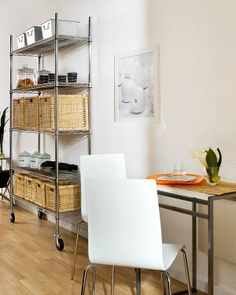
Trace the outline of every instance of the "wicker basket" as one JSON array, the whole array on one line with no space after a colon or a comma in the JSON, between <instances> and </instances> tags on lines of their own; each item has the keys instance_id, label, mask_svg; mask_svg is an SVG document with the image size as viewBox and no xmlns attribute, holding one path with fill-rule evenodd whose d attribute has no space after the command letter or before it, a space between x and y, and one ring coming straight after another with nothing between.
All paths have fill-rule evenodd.
<instances>
[{"instance_id":1,"label":"wicker basket","mask_svg":"<svg viewBox=\"0 0 236 295\"><path fill-rule=\"evenodd\" d=\"M36 97L25 98L24 100L25 120L25 129L32 130L38 130L39 128L39 99L36 95Z\"/></svg>"},{"instance_id":2,"label":"wicker basket","mask_svg":"<svg viewBox=\"0 0 236 295\"><path fill-rule=\"evenodd\" d=\"M36 204L42 207L45 207L46 205L46 186L47 182L41 181L40 179L36 179L35 181L36 185L36 189L35 202Z\"/></svg>"},{"instance_id":3,"label":"wicker basket","mask_svg":"<svg viewBox=\"0 0 236 295\"><path fill-rule=\"evenodd\" d=\"M82 95L58 95L58 130L63 131L68 130L68 131L72 130L76 130L85 131L89 130L88 117L88 94ZM54 96L48 97L40 97L39 110L40 124L40 130L45 131L51 131L55 129L54 120Z\"/></svg>"},{"instance_id":4,"label":"wicker basket","mask_svg":"<svg viewBox=\"0 0 236 295\"><path fill-rule=\"evenodd\" d=\"M23 99L19 99L17 100L13 100L13 128L23 129L25 128L25 124L24 120L25 116L25 108L24 110L25 100Z\"/></svg>"},{"instance_id":5,"label":"wicker basket","mask_svg":"<svg viewBox=\"0 0 236 295\"><path fill-rule=\"evenodd\" d=\"M31 202L35 202L36 190L36 183L34 178L27 176L25 176L25 199L31 201Z\"/></svg>"},{"instance_id":6,"label":"wicker basket","mask_svg":"<svg viewBox=\"0 0 236 295\"><path fill-rule=\"evenodd\" d=\"M19 197L24 198L25 198L25 175L21 174L14 174L13 180L13 184L14 194Z\"/></svg>"},{"instance_id":7,"label":"wicker basket","mask_svg":"<svg viewBox=\"0 0 236 295\"><path fill-rule=\"evenodd\" d=\"M59 212L66 212L75 210L80 208L80 185L78 184L72 184L68 185L59 185L60 202L59 203ZM52 184L48 184L47 182L46 187L46 208L52 211L55 211L55 186Z\"/></svg>"}]
</instances>

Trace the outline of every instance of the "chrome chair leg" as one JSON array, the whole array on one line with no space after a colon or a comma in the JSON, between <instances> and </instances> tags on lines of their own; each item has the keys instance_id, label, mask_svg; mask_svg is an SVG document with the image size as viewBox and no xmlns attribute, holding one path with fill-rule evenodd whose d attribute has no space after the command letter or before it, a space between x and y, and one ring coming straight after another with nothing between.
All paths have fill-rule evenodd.
<instances>
[{"instance_id":1,"label":"chrome chair leg","mask_svg":"<svg viewBox=\"0 0 236 295\"><path fill-rule=\"evenodd\" d=\"M187 284L188 291L188 295L192 295L192 290L190 280L190 278L188 264L187 257L186 253L184 249L181 249L181 250L183 257L184 263L185 273Z\"/></svg>"},{"instance_id":2,"label":"chrome chair leg","mask_svg":"<svg viewBox=\"0 0 236 295\"><path fill-rule=\"evenodd\" d=\"M76 265L77 253L78 244L79 236L79 231L81 223L85 222L84 221L80 221L77 226L77 231L76 240L73 259L72 269L71 276L71 280L75 279L74 278L75 269Z\"/></svg>"},{"instance_id":3,"label":"chrome chair leg","mask_svg":"<svg viewBox=\"0 0 236 295\"><path fill-rule=\"evenodd\" d=\"M111 295L114 295L115 279L115 266L112 266L112 270L111 283Z\"/></svg>"},{"instance_id":4,"label":"chrome chair leg","mask_svg":"<svg viewBox=\"0 0 236 295\"><path fill-rule=\"evenodd\" d=\"M166 283L165 276L163 272L161 272L161 277L163 288L163 295L167 295L166 292Z\"/></svg>"},{"instance_id":5,"label":"chrome chair leg","mask_svg":"<svg viewBox=\"0 0 236 295\"><path fill-rule=\"evenodd\" d=\"M141 269L139 268L135 268L136 276L136 295L141 295Z\"/></svg>"},{"instance_id":6,"label":"chrome chair leg","mask_svg":"<svg viewBox=\"0 0 236 295\"><path fill-rule=\"evenodd\" d=\"M96 271L96 267L94 265L90 264L88 265L84 268L82 280L81 295L85 295L86 285L87 279L87 275L90 268L93 268L92 279L92 295L96 294L95 293L95 283Z\"/></svg>"},{"instance_id":7,"label":"chrome chair leg","mask_svg":"<svg viewBox=\"0 0 236 295\"><path fill-rule=\"evenodd\" d=\"M95 287L96 273L96 268L97 267L93 266L92 279L92 295L95 295Z\"/></svg>"},{"instance_id":8,"label":"chrome chair leg","mask_svg":"<svg viewBox=\"0 0 236 295\"><path fill-rule=\"evenodd\" d=\"M167 286L167 293L168 295L172 295L172 294L171 279L169 273L167 272L163 272L166 278Z\"/></svg>"}]
</instances>

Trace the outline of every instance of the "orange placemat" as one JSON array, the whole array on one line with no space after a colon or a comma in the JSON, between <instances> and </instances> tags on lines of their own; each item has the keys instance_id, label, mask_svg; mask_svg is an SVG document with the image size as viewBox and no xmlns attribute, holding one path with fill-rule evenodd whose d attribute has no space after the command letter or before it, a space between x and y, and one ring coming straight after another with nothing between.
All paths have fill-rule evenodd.
<instances>
[{"instance_id":1,"label":"orange placemat","mask_svg":"<svg viewBox=\"0 0 236 295\"><path fill-rule=\"evenodd\" d=\"M152 179L156 180L156 183L162 185L172 185L170 186L177 185L179 187L181 185L193 185L200 184L204 180L203 176L195 174L187 174L187 176L194 176L196 177L192 180L188 181L168 180L166 180L158 179L162 176L167 176L170 174L155 174L147 177L148 179Z\"/></svg>"}]
</instances>

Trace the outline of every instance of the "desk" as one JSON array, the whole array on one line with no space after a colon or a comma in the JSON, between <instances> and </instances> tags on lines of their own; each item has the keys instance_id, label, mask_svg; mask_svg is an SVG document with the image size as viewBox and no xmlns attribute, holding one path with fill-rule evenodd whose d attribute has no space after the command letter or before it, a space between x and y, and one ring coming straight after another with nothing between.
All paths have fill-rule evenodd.
<instances>
[{"instance_id":1,"label":"desk","mask_svg":"<svg viewBox=\"0 0 236 295\"><path fill-rule=\"evenodd\" d=\"M232 200L236 200L236 183L230 183L222 182L213 187L210 186L205 183L199 185L191 186L186 185L176 186L171 186L157 185L158 194L166 197L180 200L192 203L192 209L190 210L179 207L168 205L161 203L158 205L162 208L185 214L192 216L192 284L193 292L196 292L197 288L197 222L196 218L202 218L208 220L208 295L214 295L214 244L213 240L214 228L213 229L214 223L214 202L218 200ZM207 206L207 214L197 211L197 204L199 204Z\"/></svg>"}]
</instances>

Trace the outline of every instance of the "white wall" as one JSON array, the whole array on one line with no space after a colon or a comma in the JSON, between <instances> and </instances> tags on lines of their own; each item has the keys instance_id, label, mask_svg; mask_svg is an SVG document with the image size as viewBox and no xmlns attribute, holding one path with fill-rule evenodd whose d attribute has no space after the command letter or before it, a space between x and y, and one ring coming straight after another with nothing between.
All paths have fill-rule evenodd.
<instances>
[{"instance_id":1,"label":"white wall","mask_svg":"<svg viewBox=\"0 0 236 295\"><path fill-rule=\"evenodd\" d=\"M236 140L234 134L236 123L235 109L236 105L235 71L236 67L236 21L235 16L236 2L232 0L121 0L94 0L44 1L27 1L0 1L0 30L1 34L0 57L1 64L0 79L0 110L8 104L8 36L11 32L14 37L33 25L38 24L51 17L56 10L62 19L83 19L89 15L93 16L93 84L92 109L92 153L125 152L129 177L142 177L159 171L169 171L171 163L180 162L185 163L189 171L202 172L200 165L189 156L191 150L209 146L219 146L224 154L221 173L224 178L236 180L234 172L236 167L235 152ZM127 51L160 45L160 64L161 124L145 122L114 123L114 56ZM189 218L170 212L162 211L164 235L165 240L184 243L190 248L191 227ZM216 284L219 289L218 294L231 294L225 292L228 290L235 295L236 285L233 279L236 274L236 265L222 260L216 260ZM71 145L75 138L70 138L60 156L65 161L78 162L80 151L85 152L85 144ZM206 280L206 256L200 252L199 276L203 288ZM29 143L23 136L26 147L35 150L33 137ZM66 70L69 61L64 57L62 65ZM77 51L72 57L73 63L77 62ZM175 269L178 276L179 265L175 264Z\"/></svg>"}]
</instances>

